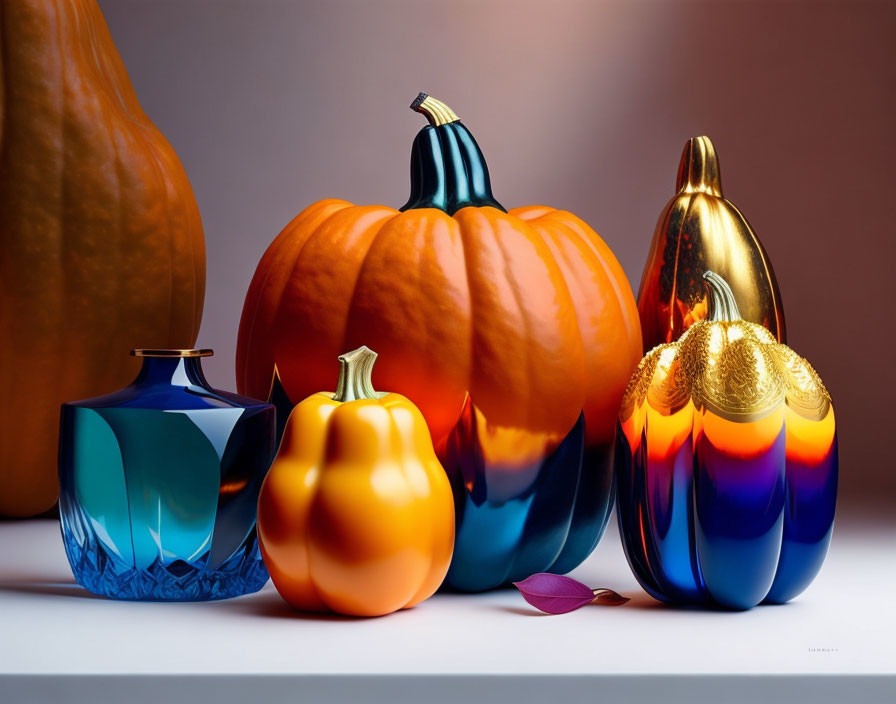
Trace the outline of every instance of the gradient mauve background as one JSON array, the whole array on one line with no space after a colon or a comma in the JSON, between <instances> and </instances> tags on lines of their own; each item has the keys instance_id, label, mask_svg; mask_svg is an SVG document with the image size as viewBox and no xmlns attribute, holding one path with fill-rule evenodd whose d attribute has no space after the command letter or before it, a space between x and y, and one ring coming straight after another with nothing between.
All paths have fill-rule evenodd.
<instances>
[{"instance_id":1,"label":"gradient mauve background","mask_svg":"<svg viewBox=\"0 0 896 704\"><path fill-rule=\"evenodd\" d=\"M836 399L841 446L841 507L890 513L896 485L893 439L894 330L896 187L896 3L828 2L685 2L530 0L518 2L458 1L99 0L144 108L177 149L193 184L204 221L208 252L208 290L199 343L217 351L206 367L213 385L234 388L234 347L243 298L258 259L278 231L307 204L324 196L399 206L407 198L409 150L413 136L425 121L406 107L421 89L446 101L474 132L488 159L497 198L508 206L542 202L573 211L590 223L614 249L636 289L658 214L672 195L678 160L686 138L703 133L712 137L721 158L725 194L747 215L772 258L783 293L790 345L812 361Z\"/></svg>"}]
</instances>

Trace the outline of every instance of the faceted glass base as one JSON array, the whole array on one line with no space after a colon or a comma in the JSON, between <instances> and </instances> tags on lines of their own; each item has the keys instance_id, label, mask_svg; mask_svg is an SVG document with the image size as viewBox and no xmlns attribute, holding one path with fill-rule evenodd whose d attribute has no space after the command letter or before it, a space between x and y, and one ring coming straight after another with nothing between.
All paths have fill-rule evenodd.
<instances>
[{"instance_id":1,"label":"faceted glass base","mask_svg":"<svg viewBox=\"0 0 896 704\"><path fill-rule=\"evenodd\" d=\"M262 588L269 577L260 554L255 531L227 561L213 569L206 569L209 551L190 562L175 560L165 564L157 559L143 569L137 569L110 550L82 521L80 526L72 526L71 513L63 515L63 539L66 552L76 580L81 586L96 594L121 600L199 601L230 598L256 592Z\"/></svg>"},{"instance_id":2,"label":"faceted glass base","mask_svg":"<svg viewBox=\"0 0 896 704\"><path fill-rule=\"evenodd\" d=\"M174 601L220 599L258 591L268 578L258 547L256 525L259 490L275 453L275 410L273 405L210 388L198 364L203 351L141 350L145 364L131 386L106 396L62 405L59 476L60 480L59 505L63 541L76 581L94 593L118 599Z\"/></svg>"}]
</instances>

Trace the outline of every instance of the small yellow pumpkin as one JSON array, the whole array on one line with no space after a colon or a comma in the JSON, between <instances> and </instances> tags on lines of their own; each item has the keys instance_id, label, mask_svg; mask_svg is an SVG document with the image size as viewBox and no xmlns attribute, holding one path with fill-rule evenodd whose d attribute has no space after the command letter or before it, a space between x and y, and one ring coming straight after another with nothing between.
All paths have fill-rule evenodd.
<instances>
[{"instance_id":1,"label":"small yellow pumpkin","mask_svg":"<svg viewBox=\"0 0 896 704\"><path fill-rule=\"evenodd\" d=\"M425 420L419 410L403 395L373 391L371 373L376 354L364 346L339 358L341 369L336 393L318 392L298 404L287 419L280 451L263 484L259 501L258 526L261 549L275 586L286 601L297 608L312 611L329 611L358 616L378 616L414 606L435 593L446 575L452 554L454 537L454 508L450 484L437 458Z\"/></svg>"}]
</instances>

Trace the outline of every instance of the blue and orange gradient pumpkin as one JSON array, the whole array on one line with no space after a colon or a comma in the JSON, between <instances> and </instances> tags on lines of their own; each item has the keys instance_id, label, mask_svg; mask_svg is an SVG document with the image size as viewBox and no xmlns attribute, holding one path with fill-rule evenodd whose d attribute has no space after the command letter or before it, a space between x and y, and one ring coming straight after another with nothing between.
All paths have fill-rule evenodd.
<instances>
[{"instance_id":1,"label":"blue and orange gradient pumpkin","mask_svg":"<svg viewBox=\"0 0 896 704\"><path fill-rule=\"evenodd\" d=\"M494 197L486 161L472 134L447 105L421 93L411 106L429 120L412 143L410 199L401 209L329 199L312 204L287 225L262 258L245 299L237 348L237 386L243 393L267 395L275 377L279 412L327 385L335 356L366 343L381 354L375 383L409 398L422 412L454 493L457 526L454 556L446 580L454 590L482 591L544 571L568 572L593 551L610 517L613 495L612 453L617 412L628 380L643 354L636 304L624 271L603 239L575 214L537 204L506 210Z\"/></svg>"},{"instance_id":2,"label":"blue and orange gradient pumpkin","mask_svg":"<svg viewBox=\"0 0 896 704\"><path fill-rule=\"evenodd\" d=\"M838 466L834 412L828 392L812 367L762 326L742 320L730 288L722 278L709 271L703 276L709 292L710 316L689 328L678 342L657 346L643 358L626 391L620 414L616 453L619 525L627 558L642 587L653 597L669 603L700 603L742 610L764 602L783 603L802 593L818 573L830 543L835 507Z\"/></svg>"}]
</instances>

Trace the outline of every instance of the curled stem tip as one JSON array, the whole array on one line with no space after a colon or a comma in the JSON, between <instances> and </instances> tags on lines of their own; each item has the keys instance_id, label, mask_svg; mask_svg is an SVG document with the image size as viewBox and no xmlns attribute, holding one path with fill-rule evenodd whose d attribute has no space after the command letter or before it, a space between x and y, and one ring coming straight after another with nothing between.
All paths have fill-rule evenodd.
<instances>
[{"instance_id":1,"label":"curled stem tip","mask_svg":"<svg viewBox=\"0 0 896 704\"><path fill-rule=\"evenodd\" d=\"M431 126L435 127L457 121L459 120L458 116L447 105L427 94L421 92L414 101L410 104L411 109L424 115L427 119Z\"/></svg>"}]
</instances>

